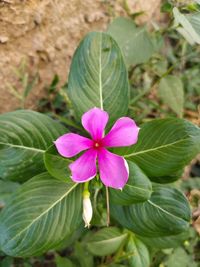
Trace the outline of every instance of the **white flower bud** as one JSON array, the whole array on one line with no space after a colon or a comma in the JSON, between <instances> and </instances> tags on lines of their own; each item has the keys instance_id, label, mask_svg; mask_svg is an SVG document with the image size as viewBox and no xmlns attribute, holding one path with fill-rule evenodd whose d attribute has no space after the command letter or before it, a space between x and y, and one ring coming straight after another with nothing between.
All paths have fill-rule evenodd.
<instances>
[{"instance_id":1,"label":"white flower bud","mask_svg":"<svg viewBox=\"0 0 200 267\"><path fill-rule=\"evenodd\" d=\"M84 194L83 197L83 219L85 223L85 227L89 227L88 228L90 227L90 222L92 218L93 213L92 206L90 198L89 193L88 194Z\"/></svg>"}]
</instances>

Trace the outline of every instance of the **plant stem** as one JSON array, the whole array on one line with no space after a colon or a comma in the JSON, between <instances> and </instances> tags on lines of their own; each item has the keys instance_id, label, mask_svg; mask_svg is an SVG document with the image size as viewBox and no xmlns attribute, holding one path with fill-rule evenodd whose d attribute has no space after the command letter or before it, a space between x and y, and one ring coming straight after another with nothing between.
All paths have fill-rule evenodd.
<instances>
[{"instance_id":1,"label":"plant stem","mask_svg":"<svg viewBox=\"0 0 200 267\"><path fill-rule=\"evenodd\" d=\"M106 198L107 212L107 226L111 225L110 224L110 211L109 196L109 190L107 186L106 188Z\"/></svg>"},{"instance_id":2,"label":"plant stem","mask_svg":"<svg viewBox=\"0 0 200 267\"><path fill-rule=\"evenodd\" d=\"M97 198L100 191L99 187L98 189L95 190L94 197L94 203L93 201L94 211L98 212L97 211Z\"/></svg>"},{"instance_id":3,"label":"plant stem","mask_svg":"<svg viewBox=\"0 0 200 267\"><path fill-rule=\"evenodd\" d=\"M88 193L89 182L85 182L84 185L84 191L82 192L87 193Z\"/></svg>"}]
</instances>

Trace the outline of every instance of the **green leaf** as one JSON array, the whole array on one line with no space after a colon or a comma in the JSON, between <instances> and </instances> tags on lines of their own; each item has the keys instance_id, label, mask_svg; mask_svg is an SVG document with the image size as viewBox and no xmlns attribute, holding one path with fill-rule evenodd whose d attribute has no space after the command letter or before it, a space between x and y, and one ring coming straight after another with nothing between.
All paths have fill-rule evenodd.
<instances>
[{"instance_id":1,"label":"green leaf","mask_svg":"<svg viewBox=\"0 0 200 267\"><path fill-rule=\"evenodd\" d=\"M1 259L0 266L1 267L13 267L13 263L14 259L10 257L5 257L2 261Z\"/></svg>"},{"instance_id":2,"label":"green leaf","mask_svg":"<svg viewBox=\"0 0 200 267\"><path fill-rule=\"evenodd\" d=\"M148 237L139 236L139 240L140 238L148 247L153 248L151 247L156 248L163 249L170 248L174 248L179 246L189 237L189 233L190 232L186 231L182 233L177 235L162 237L158 237L146 238Z\"/></svg>"},{"instance_id":3,"label":"green leaf","mask_svg":"<svg viewBox=\"0 0 200 267\"><path fill-rule=\"evenodd\" d=\"M180 186L183 191L190 191L194 189L196 189L200 190L200 177L191 177L191 178L184 180L182 180L182 182ZM197 167L198 169L198 164Z\"/></svg>"},{"instance_id":4,"label":"green leaf","mask_svg":"<svg viewBox=\"0 0 200 267\"><path fill-rule=\"evenodd\" d=\"M81 187L71 182L65 183L53 178L46 172L35 177L23 184L13 196L7 206L5 207L0 215L0 247L3 252L10 256L23 257L28 257L41 254L55 247L80 225L81 219L82 204L81 193Z\"/></svg>"},{"instance_id":5,"label":"green leaf","mask_svg":"<svg viewBox=\"0 0 200 267\"><path fill-rule=\"evenodd\" d=\"M62 257L58 255L57 254L55 258L56 266L57 267L75 267L75 265L68 259L64 257Z\"/></svg>"},{"instance_id":6,"label":"green leaf","mask_svg":"<svg viewBox=\"0 0 200 267\"><path fill-rule=\"evenodd\" d=\"M107 32L116 40L124 55L125 61L128 67L129 66L134 64L138 64L147 62L150 58L154 52L154 47L151 39L145 27L136 27L135 23L131 20L126 18L120 17L114 20L109 26Z\"/></svg>"},{"instance_id":7,"label":"green leaf","mask_svg":"<svg viewBox=\"0 0 200 267\"><path fill-rule=\"evenodd\" d=\"M200 12L196 12L196 13L189 14L188 13L187 18L196 32L199 36L200 38Z\"/></svg>"},{"instance_id":8,"label":"green leaf","mask_svg":"<svg viewBox=\"0 0 200 267\"><path fill-rule=\"evenodd\" d=\"M127 205L136 203L143 202L150 198L152 191L152 187L151 183L147 177L140 169L137 165L130 161L128 161L129 169L129 176L128 183L124 186L123 190L110 189L110 195L112 203L114 203L122 205Z\"/></svg>"},{"instance_id":9,"label":"green leaf","mask_svg":"<svg viewBox=\"0 0 200 267\"><path fill-rule=\"evenodd\" d=\"M11 194L15 191L16 191L19 186L19 184L13 182L0 180L0 208L5 205L5 204L9 198Z\"/></svg>"},{"instance_id":10,"label":"green leaf","mask_svg":"<svg viewBox=\"0 0 200 267\"><path fill-rule=\"evenodd\" d=\"M110 35L98 32L92 32L85 37L77 49L72 61L69 77L68 86L68 95L73 104L77 116L79 120L83 113L96 106L109 112L111 121L113 121L127 113L129 97L129 87L127 70L120 50L117 44Z\"/></svg>"},{"instance_id":11,"label":"green leaf","mask_svg":"<svg viewBox=\"0 0 200 267\"><path fill-rule=\"evenodd\" d=\"M37 84L39 79L39 75L37 74L35 74L33 78L30 81L29 76L27 72L24 77L25 80L24 81L23 89L24 88L23 96L24 100L25 100L36 85ZM27 77L26 75L27 73Z\"/></svg>"},{"instance_id":12,"label":"green leaf","mask_svg":"<svg viewBox=\"0 0 200 267\"><path fill-rule=\"evenodd\" d=\"M192 267L197 266L194 261L192 255L187 254L187 253L183 248L179 247L180 248L175 249L171 255L170 255L169 259L165 262L165 266L168 267ZM194 264L196 265L193 265Z\"/></svg>"},{"instance_id":13,"label":"green leaf","mask_svg":"<svg viewBox=\"0 0 200 267\"><path fill-rule=\"evenodd\" d=\"M126 239L127 238L127 234L123 234L118 228L114 227L108 227L100 230L91 236L87 242L87 249L93 254L97 256L102 256L109 255L117 251Z\"/></svg>"},{"instance_id":14,"label":"green leaf","mask_svg":"<svg viewBox=\"0 0 200 267\"><path fill-rule=\"evenodd\" d=\"M66 130L62 125L45 115L33 111L25 110L21 110L0 115L0 178L16 181L23 181L27 180L35 175L45 171L45 167L43 161L43 155L46 149L52 144L55 139L66 132Z\"/></svg>"},{"instance_id":15,"label":"green leaf","mask_svg":"<svg viewBox=\"0 0 200 267\"><path fill-rule=\"evenodd\" d=\"M169 118L167 119L157 119L143 124L140 131L137 144L126 148L115 149L116 153L124 156L128 160L135 162L144 172L150 179L160 183L165 182L170 182L177 178L184 166L190 162L200 151L200 128L185 120L173 118Z\"/></svg>"},{"instance_id":16,"label":"green leaf","mask_svg":"<svg viewBox=\"0 0 200 267\"><path fill-rule=\"evenodd\" d=\"M175 25L176 29L179 33L183 35L183 36L191 45L196 44L194 43L200 44L200 21L200 13L195 13L191 15L182 15L176 7L174 7L173 12L175 20Z\"/></svg>"},{"instance_id":17,"label":"green leaf","mask_svg":"<svg viewBox=\"0 0 200 267\"><path fill-rule=\"evenodd\" d=\"M80 242L77 242L75 245L75 256L77 259L80 265L80 267L94 267L94 259L92 255L90 254L86 248L85 244Z\"/></svg>"},{"instance_id":18,"label":"green leaf","mask_svg":"<svg viewBox=\"0 0 200 267\"><path fill-rule=\"evenodd\" d=\"M114 218L118 220L121 225L131 230L137 234L146 237L157 237L175 235L185 231L188 229L191 214L188 201L182 193L176 189L166 188L161 188L154 192L153 191L151 198L147 201L143 203L130 205L131 206L118 206L112 205L111 211Z\"/></svg>"},{"instance_id":19,"label":"green leaf","mask_svg":"<svg viewBox=\"0 0 200 267\"><path fill-rule=\"evenodd\" d=\"M127 244L126 251L127 253L131 253L133 255L130 255L128 259L129 265L131 267L149 267L150 265L150 257L149 252L145 244L137 238L131 235Z\"/></svg>"},{"instance_id":20,"label":"green leaf","mask_svg":"<svg viewBox=\"0 0 200 267\"><path fill-rule=\"evenodd\" d=\"M171 13L172 12L173 8L172 4L168 2L164 2L161 7L161 12Z\"/></svg>"},{"instance_id":21,"label":"green leaf","mask_svg":"<svg viewBox=\"0 0 200 267\"><path fill-rule=\"evenodd\" d=\"M54 177L63 181L67 181L69 178L71 174L71 173L68 167L69 163L71 163L71 160L68 159L61 156L57 151L56 147L53 145L51 146L50 146L44 154L44 160L45 166L48 172Z\"/></svg>"},{"instance_id":22,"label":"green leaf","mask_svg":"<svg viewBox=\"0 0 200 267\"><path fill-rule=\"evenodd\" d=\"M159 94L164 103L168 105L179 117L182 117L183 113L184 97L184 91L182 82L180 78L172 75L165 76L167 77L162 78L159 84Z\"/></svg>"},{"instance_id":23,"label":"green leaf","mask_svg":"<svg viewBox=\"0 0 200 267\"><path fill-rule=\"evenodd\" d=\"M64 249L72 247L74 243L84 235L87 230L88 229L84 228L84 223L82 220L82 222L79 227L80 228L74 229L76 230L67 235L63 241L56 247L55 246L55 250L59 251L63 251Z\"/></svg>"}]
</instances>

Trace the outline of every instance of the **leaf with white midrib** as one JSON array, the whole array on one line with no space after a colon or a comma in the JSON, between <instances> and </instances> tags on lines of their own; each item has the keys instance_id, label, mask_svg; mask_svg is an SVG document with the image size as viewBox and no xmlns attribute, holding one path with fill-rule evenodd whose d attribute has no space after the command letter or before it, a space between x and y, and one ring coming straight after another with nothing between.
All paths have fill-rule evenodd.
<instances>
[{"instance_id":1,"label":"leaf with white midrib","mask_svg":"<svg viewBox=\"0 0 200 267\"><path fill-rule=\"evenodd\" d=\"M102 57L101 53L102 47L101 49L102 45L102 34L100 38L99 53L99 93L100 97L99 95L100 101L100 107L103 111L103 102L102 87L102 66L101 57Z\"/></svg>"},{"instance_id":2,"label":"leaf with white midrib","mask_svg":"<svg viewBox=\"0 0 200 267\"><path fill-rule=\"evenodd\" d=\"M110 116L110 122L111 122L127 113L129 97L129 89L128 74L121 51L114 39L108 34L100 32L91 32L82 41L76 51L71 64L68 83L67 93L74 107L77 118L80 120L83 113L94 107L98 107L108 112Z\"/></svg>"},{"instance_id":3,"label":"leaf with white midrib","mask_svg":"<svg viewBox=\"0 0 200 267\"><path fill-rule=\"evenodd\" d=\"M181 192L176 189L163 187L158 187L152 194L151 198L145 202L137 204L126 206L112 205L111 213L115 219L117 219L120 224L136 233L137 234L146 237L156 237L172 235L176 235L187 230L189 226L189 223L191 214L189 204L185 196Z\"/></svg>"},{"instance_id":4,"label":"leaf with white midrib","mask_svg":"<svg viewBox=\"0 0 200 267\"><path fill-rule=\"evenodd\" d=\"M187 139L183 139L169 144L160 146L153 148L147 149L142 151L136 152L131 153L127 155L124 155L124 157L128 159L129 158L133 156L139 155L141 154L150 153L154 151L158 151L169 147L180 143L185 141L189 141L190 140L188 137Z\"/></svg>"},{"instance_id":5,"label":"leaf with white midrib","mask_svg":"<svg viewBox=\"0 0 200 267\"><path fill-rule=\"evenodd\" d=\"M3 145L8 146L12 148L19 148L23 150L28 150L44 153L45 151L46 150L39 149L32 147L25 146L21 145L15 145L13 144L0 142L0 145Z\"/></svg>"},{"instance_id":6,"label":"leaf with white midrib","mask_svg":"<svg viewBox=\"0 0 200 267\"><path fill-rule=\"evenodd\" d=\"M88 240L86 240L87 249L93 254L98 256L102 256L109 255L113 253L118 250L121 244L126 240L127 236L127 234L126 233L122 233L118 228L114 227L107 227L109 228L104 228L91 235Z\"/></svg>"},{"instance_id":7,"label":"leaf with white midrib","mask_svg":"<svg viewBox=\"0 0 200 267\"><path fill-rule=\"evenodd\" d=\"M20 110L18 111L12 112L0 115L0 178L16 181L25 181L37 174L45 171L43 160L43 155L47 148L52 144L55 139L68 131L60 124L49 117L40 113L28 110Z\"/></svg>"},{"instance_id":8,"label":"leaf with white midrib","mask_svg":"<svg viewBox=\"0 0 200 267\"><path fill-rule=\"evenodd\" d=\"M129 265L131 267L149 267L150 263L150 257L149 252L147 248L143 242L133 235L130 235L129 239L126 246L126 253L128 254L132 253L128 259Z\"/></svg>"},{"instance_id":9,"label":"leaf with white midrib","mask_svg":"<svg viewBox=\"0 0 200 267\"><path fill-rule=\"evenodd\" d=\"M155 203L153 201L147 200L148 203L153 206L167 215L174 217L175 219L179 219L179 217L169 212L165 209L159 206Z\"/></svg>"},{"instance_id":10,"label":"leaf with white midrib","mask_svg":"<svg viewBox=\"0 0 200 267\"><path fill-rule=\"evenodd\" d=\"M150 179L156 182L170 182L170 179L174 179L179 176L182 170L200 151L200 129L188 121L182 119L172 118L165 119L156 119L143 124L141 127L137 144L130 147L115 149L115 152L124 156L125 158L134 162L139 166Z\"/></svg>"},{"instance_id":11,"label":"leaf with white midrib","mask_svg":"<svg viewBox=\"0 0 200 267\"><path fill-rule=\"evenodd\" d=\"M67 197L70 193L78 184L74 184L70 189L71 190L69 190L65 193L56 201L45 210L37 217L21 231L16 234L13 238L8 241L11 242L19 236L21 235L35 223L43 216L49 212L50 210L60 202L61 202L63 198Z\"/></svg>"},{"instance_id":12,"label":"leaf with white midrib","mask_svg":"<svg viewBox=\"0 0 200 267\"><path fill-rule=\"evenodd\" d=\"M0 242L1 248L7 255L27 257L40 254L58 245L63 239L80 225L82 205L81 204L81 195L80 186L71 182L64 182L54 179L48 173L43 173L30 180L21 187L13 196L8 204L1 214L0 221Z\"/></svg>"}]
</instances>

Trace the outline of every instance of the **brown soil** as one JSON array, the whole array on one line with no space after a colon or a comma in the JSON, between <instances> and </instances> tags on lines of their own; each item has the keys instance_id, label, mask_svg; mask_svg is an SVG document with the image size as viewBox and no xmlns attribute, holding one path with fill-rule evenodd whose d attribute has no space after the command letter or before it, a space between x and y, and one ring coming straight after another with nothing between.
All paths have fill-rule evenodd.
<instances>
[{"instance_id":1,"label":"brown soil","mask_svg":"<svg viewBox=\"0 0 200 267\"><path fill-rule=\"evenodd\" d=\"M10 87L15 86L20 94L22 89L15 72L25 59L27 63L27 67L24 72L24 75L28 74L33 77L38 72L39 80L29 96L26 103L26 108L36 108L36 101L46 93L44 89L52 80L55 74L58 74L62 83L66 81L72 56L81 38L88 32L94 30L105 30L106 26L113 16L120 15L126 15L123 5L123 0L116 1L88 0L0 0L0 113L6 112L16 109L19 105L20 101L11 92ZM159 10L160 0L127 0L129 12L147 11L140 19L140 23L156 17L154 13L159 14Z\"/></svg>"}]
</instances>

